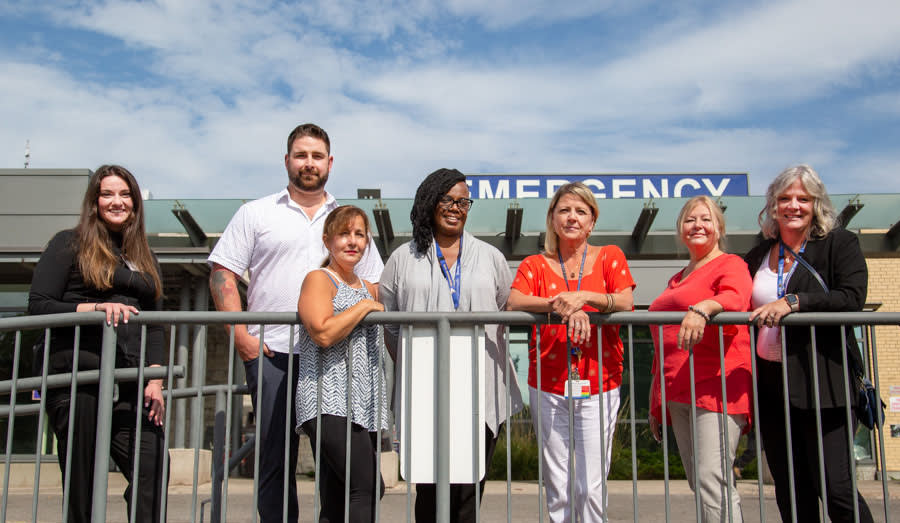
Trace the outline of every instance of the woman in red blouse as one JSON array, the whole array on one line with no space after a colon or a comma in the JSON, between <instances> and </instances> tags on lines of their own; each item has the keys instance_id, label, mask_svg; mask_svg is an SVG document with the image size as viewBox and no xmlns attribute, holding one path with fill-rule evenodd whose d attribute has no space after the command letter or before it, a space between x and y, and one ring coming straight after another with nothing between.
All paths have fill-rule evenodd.
<instances>
[{"instance_id":1,"label":"woman in red blouse","mask_svg":"<svg viewBox=\"0 0 900 523\"><path fill-rule=\"evenodd\" d=\"M669 280L667 288L650 306L650 311L687 311L681 324L663 326L663 340L659 340L659 327L650 327L657 352L653 361L653 381L651 392L650 428L656 440L660 439L660 419L671 423L690 486L696 490L693 449L695 436L701 510L697 521L723 521L729 509L735 522L742 521L739 495L736 488L731 488L731 509L727 508L728 491L738 439L749 423L752 386L749 331L745 325L722 327L726 386L725 397L727 416L723 415L723 396L721 376L719 326L706 328L711 317L723 311L749 311L752 283L747 266L740 257L722 251L726 223L721 208L706 195L689 199L676 219L676 231L690 253L689 264ZM691 388L689 356L693 352L696 417L696 436L692 430ZM660 383L659 351L663 351L663 371L666 399L665 418L662 411Z\"/></svg>"},{"instance_id":2,"label":"woman in red blouse","mask_svg":"<svg viewBox=\"0 0 900 523\"><path fill-rule=\"evenodd\" d=\"M623 252L616 246L593 246L586 243L599 214L596 200L588 187L581 183L570 183L559 188L552 199L547 213L545 252L525 258L520 265L508 300L508 309L542 313L558 313L564 325L540 325L540 347L535 346L536 325L533 329L529 354L529 385L531 408L540 410L543 464L550 522L571 521L571 510L580 515L580 522L601 521L606 499L605 480L609 470L612 438L619 407L619 389L622 379L622 343L618 335L618 326L604 324L598 337L597 325L591 325L587 312L612 312L632 309L634 283ZM575 469L575 497L569 500L569 411L571 407L574 421ZM538 415L532 415L537 431ZM598 347L602 347L602 358L598 358ZM566 394L570 388L573 393L569 399ZM540 357L540 375L537 365Z\"/></svg>"}]
</instances>

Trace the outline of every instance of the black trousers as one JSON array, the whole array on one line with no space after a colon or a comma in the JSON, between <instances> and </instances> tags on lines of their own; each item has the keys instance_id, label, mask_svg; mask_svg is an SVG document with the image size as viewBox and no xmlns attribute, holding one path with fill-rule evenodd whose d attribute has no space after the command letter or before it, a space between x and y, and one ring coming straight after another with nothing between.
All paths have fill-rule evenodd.
<instances>
[{"instance_id":1,"label":"black trousers","mask_svg":"<svg viewBox=\"0 0 900 523\"><path fill-rule=\"evenodd\" d=\"M375 507L377 500L383 497L385 489L382 477L376 478L377 440L377 432L370 432L364 427L351 423L350 444L350 476L346 478L347 417L322 414L321 419L321 426L318 431L315 419L307 420L302 426L304 432L308 434L314 454L319 440L321 446L319 486L321 505L319 523L336 523L344 521L346 486L349 482L349 521L353 523L369 523L374 521Z\"/></svg>"},{"instance_id":2,"label":"black trousers","mask_svg":"<svg viewBox=\"0 0 900 523\"><path fill-rule=\"evenodd\" d=\"M761 442L775 484L776 500L783 521L791 521L791 503L794 495L798 522L820 521L819 508L821 473L819 466L815 410L790 407L792 448L794 475L794 492L790 491L788 464L790 458L787 452L787 424L785 419L781 364L758 359L759 417ZM821 410L822 435L828 515L834 523L854 521L850 460L854 459L849 448L845 408L827 408ZM873 518L865 500L858 493L859 523L873 522ZM856 423L855 415L851 413L853 420L851 430L855 435Z\"/></svg>"},{"instance_id":3,"label":"black trousers","mask_svg":"<svg viewBox=\"0 0 900 523\"><path fill-rule=\"evenodd\" d=\"M486 472L485 477L479 483L478 495L476 496L475 484L450 484L450 523L466 523L475 521L475 509L476 503L480 503L486 479L498 439L486 425L485 428L485 456ZM415 518L417 523L428 523L436 521L436 484L416 484Z\"/></svg>"},{"instance_id":4,"label":"black trousers","mask_svg":"<svg viewBox=\"0 0 900 523\"><path fill-rule=\"evenodd\" d=\"M143 401L137 402L137 387L120 387L119 400L113 404L110 455L129 483L124 493L129 515L131 511L131 494L134 483L133 472L136 429L135 425L137 410L141 411L141 437L138 450L140 458L137 482L136 511L136 522L157 523L160 519L162 492L168 481L162 477L164 450L164 433L162 427L158 427L147 420L148 410L143 408ZM91 521L97 418L98 395L96 386L77 390L73 426L72 455L66 455L70 403L71 397L68 390L55 392L48 396L47 407L48 418L56 436L60 469L64 478L67 461L71 461L68 512L68 522L87 523Z\"/></svg>"},{"instance_id":5,"label":"black trousers","mask_svg":"<svg viewBox=\"0 0 900 523\"><path fill-rule=\"evenodd\" d=\"M296 523L299 513L295 472L298 455L299 437L294 428L297 380L299 365L295 354L290 382L288 382L288 354L275 352L272 357L263 356L244 362L246 377L255 414L255 420L260 430L260 449L258 479L258 501L257 506L261 523L277 523L282 521L284 493L284 455L286 423L290 423L289 432L289 448L287 493L288 523ZM257 399L258 367L261 360L263 365L262 401ZM290 414L286 416L286 408L290 401Z\"/></svg>"}]
</instances>

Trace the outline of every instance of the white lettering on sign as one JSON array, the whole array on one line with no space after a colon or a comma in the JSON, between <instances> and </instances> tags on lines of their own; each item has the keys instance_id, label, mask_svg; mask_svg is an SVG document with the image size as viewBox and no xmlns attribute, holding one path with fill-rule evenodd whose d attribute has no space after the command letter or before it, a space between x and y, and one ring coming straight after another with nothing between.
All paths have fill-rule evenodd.
<instances>
[{"instance_id":1,"label":"white lettering on sign","mask_svg":"<svg viewBox=\"0 0 900 523\"><path fill-rule=\"evenodd\" d=\"M669 191L668 180L664 179L660 181L660 186L659 190L654 186L652 180L648 179L644 179L642 184L643 198L669 198Z\"/></svg>"},{"instance_id":2,"label":"white lettering on sign","mask_svg":"<svg viewBox=\"0 0 900 523\"><path fill-rule=\"evenodd\" d=\"M491 189L490 180L480 180L479 185L478 198L510 198L509 192L510 186L509 179L506 180L499 180L495 191Z\"/></svg>"},{"instance_id":3,"label":"white lettering on sign","mask_svg":"<svg viewBox=\"0 0 900 523\"><path fill-rule=\"evenodd\" d=\"M533 179L520 179L516 181L516 198L535 198L540 197L539 190L526 190L526 187L539 189L541 181Z\"/></svg>"},{"instance_id":4,"label":"white lettering on sign","mask_svg":"<svg viewBox=\"0 0 900 523\"><path fill-rule=\"evenodd\" d=\"M636 179L614 179L612 183L613 187L612 194L612 198L633 198L637 195L634 190L626 190L624 186L632 186L636 185Z\"/></svg>"},{"instance_id":5,"label":"white lettering on sign","mask_svg":"<svg viewBox=\"0 0 900 523\"><path fill-rule=\"evenodd\" d=\"M713 181L707 178L702 179L703 184L707 187L710 192L712 196L718 197L723 195L726 188L730 181L728 178L724 178L718 186L714 185Z\"/></svg>"},{"instance_id":6,"label":"white lettering on sign","mask_svg":"<svg viewBox=\"0 0 900 523\"><path fill-rule=\"evenodd\" d=\"M682 197L682 190L684 186L689 185L695 189L698 189L702 186L696 180L689 178L684 179L680 180L675 184L673 197Z\"/></svg>"},{"instance_id":7,"label":"white lettering on sign","mask_svg":"<svg viewBox=\"0 0 900 523\"><path fill-rule=\"evenodd\" d=\"M593 192L594 196L599 199L605 199L607 195L603 192L605 187L602 181L593 178L589 178L582 181L586 186L592 186L596 188L599 192Z\"/></svg>"}]
</instances>

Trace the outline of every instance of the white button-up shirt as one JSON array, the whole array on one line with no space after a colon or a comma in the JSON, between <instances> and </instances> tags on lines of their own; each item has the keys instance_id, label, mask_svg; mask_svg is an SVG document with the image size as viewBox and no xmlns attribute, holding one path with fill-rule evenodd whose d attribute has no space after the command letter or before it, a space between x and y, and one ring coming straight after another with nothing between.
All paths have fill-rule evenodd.
<instances>
[{"instance_id":1,"label":"white button-up shirt","mask_svg":"<svg viewBox=\"0 0 900 523\"><path fill-rule=\"evenodd\" d=\"M334 197L326 192L326 202L311 219L293 199L286 188L279 192L244 204L234 215L208 259L209 264L217 263L240 276L249 270L248 310L256 312L295 312L303 281L309 271L320 266L328 255L322 240L325 217L339 205ZM378 283L384 265L370 234L368 248L354 270L360 278ZM265 331L265 343L272 351L288 353L291 331L289 325L267 325ZM248 333L259 337L259 325L248 325ZM294 328L294 341L298 333Z\"/></svg>"}]
</instances>

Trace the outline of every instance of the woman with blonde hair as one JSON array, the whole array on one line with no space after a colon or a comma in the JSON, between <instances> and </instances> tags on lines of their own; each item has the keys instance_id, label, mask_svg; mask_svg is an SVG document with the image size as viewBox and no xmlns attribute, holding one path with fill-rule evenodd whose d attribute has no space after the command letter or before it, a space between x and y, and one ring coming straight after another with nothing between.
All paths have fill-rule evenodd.
<instances>
[{"instance_id":1,"label":"woman with blonde hair","mask_svg":"<svg viewBox=\"0 0 900 523\"><path fill-rule=\"evenodd\" d=\"M740 522L742 518L740 499L736 488L732 487L732 465L740 436L749 426L752 390L750 341L748 328L743 325L708 326L712 317L723 311L743 312L748 310L752 283L746 265L740 257L724 252L725 220L720 207L707 196L696 196L685 203L676 220L676 232L691 256L687 266L670 278L666 288L651 304L649 311L685 311L681 324L663 326L661 339L658 327L650 326L655 348L649 421L652 434L657 440L661 440L661 419L672 425L689 484L693 490L699 491L700 509L697 519L703 522L730 521ZM690 354L693 355L694 379L691 383ZM665 387L666 404L662 405L662 383ZM721 390L723 372L725 377L725 391ZM664 362L660 369L660 353Z\"/></svg>"},{"instance_id":2,"label":"woman with blonde hair","mask_svg":"<svg viewBox=\"0 0 900 523\"><path fill-rule=\"evenodd\" d=\"M552 198L547 212L545 250L522 261L513 282L507 309L541 313L557 313L564 324L534 326L530 337L528 382L532 409L540 409L541 448L549 517L552 522L571 521L572 510L581 522L601 521L607 498L606 479L610 467L612 439L620 402L619 387L622 381L623 348L616 325L604 325L601 330L591 323L587 313L632 310L634 283L623 252L616 245L592 246L587 241L599 215L597 203L589 188L578 181L561 186ZM574 431L575 472L574 499L569 498L569 430ZM570 407L575 426L568 426ZM532 415L533 420L538 431L538 415ZM539 328L540 346L534 344ZM541 373L537 373L538 358L541 364Z\"/></svg>"}]
</instances>

